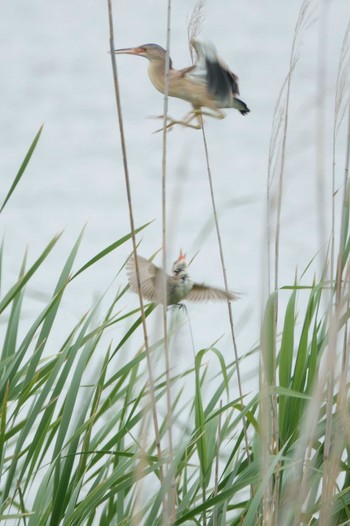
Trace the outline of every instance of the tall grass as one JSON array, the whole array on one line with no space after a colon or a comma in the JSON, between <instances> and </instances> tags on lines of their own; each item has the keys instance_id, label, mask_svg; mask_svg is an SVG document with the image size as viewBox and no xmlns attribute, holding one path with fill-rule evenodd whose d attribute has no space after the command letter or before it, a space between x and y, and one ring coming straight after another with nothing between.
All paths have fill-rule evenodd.
<instances>
[{"instance_id":1,"label":"tall grass","mask_svg":"<svg viewBox=\"0 0 350 526\"><path fill-rule=\"evenodd\" d=\"M78 269L75 264L83 232L67 256L50 297L29 325L23 313L28 287L60 240L60 235L54 236L32 262L24 253L17 280L0 295L0 314L4 330L0 355L0 521L5 524L37 526L197 524L210 526L229 525L338 525L350 523L350 444L348 370L349 362L350 187L349 182L350 130L349 87L349 30L342 48L335 99L333 159L339 134L346 134L347 148L344 161L343 199L339 211L333 198L331 244L320 276L306 287L300 279L282 286L278 277L278 261L270 264L275 270L274 279L267 277L269 294L264 305L259 348L227 363L217 341L195 351L192 367L175 373L168 367L154 368L168 344L171 349L183 319L181 312L168 312L165 335L151 344L148 340L146 323L156 307L140 302L139 308L125 312L123 298L128 289L127 284L107 302L101 299L72 327L67 327L52 353L52 338L62 309L61 302L73 283L112 252L118 261L118 248L131 240L136 253L138 233L148 226L135 227L134 222L125 143L123 151L131 231L101 250ZM276 110L269 157L269 247L275 242L274 257L278 259L280 213L283 205L283 170L288 132L289 98L292 94L292 72L296 66L295 46L307 20L306 11L300 12L288 74ZM259 351L261 356L261 391L251 394L243 392L236 400L231 393L239 365ZM22 178L42 132L40 128L0 209L11 204L10 197ZM273 194L270 185L275 166L278 177L277 194ZM122 144L124 142L120 100L116 88ZM6 244L0 248L0 270L6 254ZM186 383L193 385L193 397L186 392ZM282 293L287 300L285 309L280 302ZM336 232L336 218L340 218L340 232ZM120 335L116 341L110 339L111 333ZM8 281L2 274L2 289ZM278 234L270 237L274 225ZM340 126L345 115L348 125Z\"/></svg>"}]
</instances>

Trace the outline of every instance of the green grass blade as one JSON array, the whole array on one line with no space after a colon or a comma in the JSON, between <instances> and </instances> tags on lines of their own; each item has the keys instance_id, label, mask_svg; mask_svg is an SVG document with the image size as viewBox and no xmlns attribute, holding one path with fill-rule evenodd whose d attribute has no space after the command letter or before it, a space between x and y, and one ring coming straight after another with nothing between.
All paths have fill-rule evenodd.
<instances>
[{"instance_id":1,"label":"green grass blade","mask_svg":"<svg viewBox=\"0 0 350 526\"><path fill-rule=\"evenodd\" d=\"M264 373L266 376L266 380L269 385L273 385L275 372L274 369L275 343L275 320L276 298L276 294L272 293L268 299L266 304L262 326L261 335L261 340L262 356L264 367Z\"/></svg>"},{"instance_id":2,"label":"green grass blade","mask_svg":"<svg viewBox=\"0 0 350 526\"><path fill-rule=\"evenodd\" d=\"M2 212L7 203L15 189L21 178L27 166L36 147L40 137L43 128L43 124L39 130L34 139L28 151L12 184L9 191L6 196L2 205L0 209L0 213Z\"/></svg>"},{"instance_id":3,"label":"green grass blade","mask_svg":"<svg viewBox=\"0 0 350 526\"><path fill-rule=\"evenodd\" d=\"M54 247L61 235L59 234L54 237L46 247L42 253L39 257L29 269L17 282L9 291L0 302L0 313L2 313L9 304L15 297L23 288L40 266Z\"/></svg>"},{"instance_id":4,"label":"green grass blade","mask_svg":"<svg viewBox=\"0 0 350 526\"><path fill-rule=\"evenodd\" d=\"M92 258L77 271L71 278L71 280L75 279L76 277L90 267L117 248L127 241L133 237L131 233L124 236L101 251L97 255ZM153 222L151 221L136 229L135 230L135 235L141 231Z\"/></svg>"},{"instance_id":5,"label":"green grass blade","mask_svg":"<svg viewBox=\"0 0 350 526\"><path fill-rule=\"evenodd\" d=\"M0 424L0 466L3 466L4 461L5 439L6 427L7 415L8 403L9 385L7 384L2 401L1 405Z\"/></svg>"},{"instance_id":6,"label":"green grass blade","mask_svg":"<svg viewBox=\"0 0 350 526\"><path fill-rule=\"evenodd\" d=\"M287 388L292 384L292 367L294 351L294 345L295 313L296 291L293 291L288 302L284 322L280 351L278 356L279 370L279 386ZM283 445L288 438L286 432L289 416L288 411L285 410L286 406L286 399L284 396L280 396L279 401L279 414L280 440Z\"/></svg>"},{"instance_id":7,"label":"green grass blade","mask_svg":"<svg viewBox=\"0 0 350 526\"><path fill-rule=\"evenodd\" d=\"M15 296L12 305L11 310L8 321L2 352L1 360L4 360L15 353L18 333L20 322L20 316L22 303L24 295L22 290L17 294ZM25 272L26 258L26 254L25 254L19 276L19 280L23 276Z\"/></svg>"},{"instance_id":8,"label":"green grass blade","mask_svg":"<svg viewBox=\"0 0 350 526\"><path fill-rule=\"evenodd\" d=\"M208 462L207 440L206 433L205 417L201 392L201 382L200 375L201 361L205 353L205 350L198 353L195 358L195 411L196 439L196 446L200 464L203 486L206 487L209 481L210 474Z\"/></svg>"}]
</instances>

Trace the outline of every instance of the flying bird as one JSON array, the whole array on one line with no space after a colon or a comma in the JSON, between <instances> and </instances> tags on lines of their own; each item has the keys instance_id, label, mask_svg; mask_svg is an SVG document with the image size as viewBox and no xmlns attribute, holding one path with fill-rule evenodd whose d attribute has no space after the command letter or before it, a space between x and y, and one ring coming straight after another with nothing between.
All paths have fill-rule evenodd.
<instances>
[{"instance_id":1,"label":"flying bird","mask_svg":"<svg viewBox=\"0 0 350 526\"><path fill-rule=\"evenodd\" d=\"M221 119L225 116L221 108L236 108L243 116L251 111L244 102L238 98L239 93L238 78L219 57L213 44L209 42L203 42L193 39L191 43L196 53L197 59L194 65L178 70L174 69L170 58L169 69L169 79L168 92L169 96L180 98L192 104L193 110L186 115L183 120L179 121L170 118L166 127L169 128L176 124L197 128L201 128L201 115L207 115ZM114 50L116 54L130 54L144 57L149 60L148 73L151 81L157 90L164 94L165 90L165 70L166 50L157 44L150 43L135 47ZM194 118L198 118L198 125L189 124ZM201 107L208 108L211 112L202 111Z\"/></svg>"},{"instance_id":2,"label":"flying bird","mask_svg":"<svg viewBox=\"0 0 350 526\"><path fill-rule=\"evenodd\" d=\"M235 293L218 288L208 286L203 283L197 283L193 282L188 273L188 266L186 262L185 255L180 250L180 255L173 265L172 270L172 275L166 275L167 291L167 305L179 304L184 299L194 302L235 300L239 298ZM140 279L140 285L142 296L148 300L157 303L164 303L164 295L162 292L164 280L164 275L163 270L141 256L137 256ZM137 280L135 258L131 256L127 263L126 268L129 282L131 289L138 294L138 285Z\"/></svg>"}]
</instances>

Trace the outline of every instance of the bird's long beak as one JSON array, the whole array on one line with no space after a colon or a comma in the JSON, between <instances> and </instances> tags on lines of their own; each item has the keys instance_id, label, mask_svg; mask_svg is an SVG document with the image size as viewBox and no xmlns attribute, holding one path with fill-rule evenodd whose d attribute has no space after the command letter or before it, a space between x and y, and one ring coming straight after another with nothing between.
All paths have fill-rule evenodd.
<instances>
[{"instance_id":1,"label":"bird's long beak","mask_svg":"<svg viewBox=\"0 0 350 526\"><path fill-rule=\"evenodd\" d=\"M114 50L114 53L117 54L127 54L138 55L142 55L145 53L145 49L141 47L135 47L133 48L126 48Z\"/></svg>"},{"instance_id":2,"label":"bird's long beak","mask_svg":"<svg viewBox=\"0 0 350 526\"><path fill-rule=\"evenodd\" d=\"M187 259L186 258L186 254L182 252L182 249L180 249L180 253L179 256L178 261L183 260Z\"/></svg>"}]
</instances>

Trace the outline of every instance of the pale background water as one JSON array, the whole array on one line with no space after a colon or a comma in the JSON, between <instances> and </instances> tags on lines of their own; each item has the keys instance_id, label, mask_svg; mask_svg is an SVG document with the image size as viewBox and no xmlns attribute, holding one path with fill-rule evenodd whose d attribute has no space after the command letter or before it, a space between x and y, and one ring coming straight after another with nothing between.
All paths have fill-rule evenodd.
<instances>
[{"instance_id":1,"label":"pale background water","mask_svg":"<svg viewBox=\"0 0 350 526\"><path fill-rule=\"evenodd\" d=\"M76 268L109 244L129 232L129 224L109 49L107 2L94 0L27 1L3 0L0 7L1 197L5 195L34 136L43 122L45 126L36 151L23 179L1 217L1 235L5 235L4 293L16 278L25 249L29 246L29 262L33 261L55 233L64 229L62 238L28 289L31 298L24 303L24 314L29 322L43 305L39 292L52 290L69 251L83 226L87 225ZM226 120L206 119L206 130L230 288L242 293L242 299L233 305L239 353L244 354L258 341L261 310L263 245L268 151L273 113L280 88L287 72L292 40L300 2L293 0L207 0L202 36L213 41L224 60L240 77L241 97L252 110L245 118L233 110L226 110ZM319 249L316 197L317 60L319 27L315 2L314 23L305 34L292 86L281 238L281 284L292 284L297 267L300 274ZM163 97L152 86L147 76L147 61L139 57L119 56L118 66L136 226L155 220L142 234L141 255L149 256L161 247L161 135L152 133L161 124L147 117L163 113ZM178 128L168 135L169 263L177 257L179 248L183 248L190 258L201 249L190 269L194 278L218 286L223 284L216 234L212 228L202 240L200 234L212 215L201 132ZM51 343L52 352L98 296L109 286L131 250L129 242L73 283L63 301L60 325L62 331ZM115 38L118 48L153 42L165 45L166 2L130 0L114 3ZM325 110L325 160L327 205L330 203L331 153L335 85L341 44L350 16L350 0L329 1L327 52L323 62L326 73ZM219 345L229 362L232 358L226 304L188 306L196 350L225 335ZM179 0L172 7L171 54L175 68L190 65L186 22L195 2ZM337 148L337 188L341 188L345 150L344 125ZM188 331L184 331L183 342L176 359L182 358L184 367L193 361ZM169 114L181 118L189 109L188 103L171 99ZM129 292L119 306L128 309L138 304L137 297ZM112 284L113 293L127 282L123 271ZM108 333L116 342L125 330L124 326ZM305 280L309 283L318 267L316 261ZM331 209L326 207L327 225Z\"/></svg>"}]
</instances>

